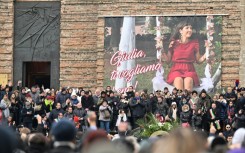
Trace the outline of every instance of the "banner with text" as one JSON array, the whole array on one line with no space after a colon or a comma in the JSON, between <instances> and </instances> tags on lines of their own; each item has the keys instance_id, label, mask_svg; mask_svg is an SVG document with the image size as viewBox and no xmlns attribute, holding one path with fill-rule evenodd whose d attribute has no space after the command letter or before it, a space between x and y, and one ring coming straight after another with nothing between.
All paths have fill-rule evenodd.
<instances>
[{"instance_id":1,"label":"banner with text","mask_svg":"<svg viewBox=\"0 0 245 153\"><path fill-rule=\"evenodd\" d=\"M117 91L122 93L126 91L129 86L133 86L137 90L148 89L149 93L158 90L162 90L167 87L171 90L175 87L179 89L196 90L200 92L203 88L208 92L213 92L220 89L221 85L220 81L221 77L221 58L222 16L203 16L173 17L130 17L127 16L123 17L111 17L105 18L105 33L104 38L105 60L105 73L104 86L110 86Z\"/></svg>"}]
</instances>

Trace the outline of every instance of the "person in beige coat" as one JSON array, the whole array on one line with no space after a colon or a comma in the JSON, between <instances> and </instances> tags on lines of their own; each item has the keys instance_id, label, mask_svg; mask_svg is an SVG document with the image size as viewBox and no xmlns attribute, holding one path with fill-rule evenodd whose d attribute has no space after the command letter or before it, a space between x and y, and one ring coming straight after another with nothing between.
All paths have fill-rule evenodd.
<instances>
[{"instance_id":1,"label":"person in beige coat","mask_svg":"<svg viewBox=\"0 0 245 153\"><path fill-rule=\"evenodd\" d=\"M105 130L108 134L110 131L110 122L112 110L110 106L109 106L107 101L104 100L102 103L102 104L99 108L99 114L100 128Z\"/></svg>"}]
</instances>

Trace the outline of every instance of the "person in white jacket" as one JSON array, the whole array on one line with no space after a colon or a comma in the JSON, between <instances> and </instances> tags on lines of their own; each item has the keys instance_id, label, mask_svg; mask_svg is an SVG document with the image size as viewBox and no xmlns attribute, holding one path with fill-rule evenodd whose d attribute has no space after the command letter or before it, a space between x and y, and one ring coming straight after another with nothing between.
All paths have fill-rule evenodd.
<instances>
[{"instance_id":1,"label":"person in white jacket","mask_svg":"<svg viewBox=\"0 0 245 153\"><path fill-rule=\"evenodd\" d=\"M119 112L118 118L116 124L117 128L118 126L121 122L126 122L127 121L127 117L123 109L120 109Z\"/></svg>"},{"instance_id":2,"label":"person in white jacket","mask_svg":"<svg viewBox=\"0 0 245 153\"><path fill-rule=\"evenodd\" d=\"M0 103L0 109L1 109L4 116L4 119L6 119L10 116L10 112L9 108L11 104L8 98L8 96L6 93Z\"/></svg>"}]
</instances>

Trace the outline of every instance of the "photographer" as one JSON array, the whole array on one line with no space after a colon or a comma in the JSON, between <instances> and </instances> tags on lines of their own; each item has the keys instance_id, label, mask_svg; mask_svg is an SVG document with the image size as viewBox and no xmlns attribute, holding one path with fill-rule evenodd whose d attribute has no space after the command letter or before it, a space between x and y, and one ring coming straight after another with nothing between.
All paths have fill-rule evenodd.
<instances>
[{"instance_id":1,"label":"photographer","mask_svg":"<svg viewBox=\"0 0 245 153\"><path fill-rule=\"evenodd\" d=\"M112 111L111 107L109 106L107 101L103 101L102 105L99 108L99 114L100 128L105 130L107 133L107 135L110 131L110 121L111 115L110 115Z\"/></svg>"}]
</instances>

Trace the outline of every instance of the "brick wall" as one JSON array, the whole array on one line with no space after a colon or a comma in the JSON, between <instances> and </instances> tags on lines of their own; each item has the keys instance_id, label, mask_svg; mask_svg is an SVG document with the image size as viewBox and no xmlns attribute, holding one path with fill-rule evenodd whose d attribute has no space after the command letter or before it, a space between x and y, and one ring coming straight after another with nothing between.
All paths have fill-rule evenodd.
<instances>
[{"instance_id":1,"label":"brick wall","mask_svg":"<svg viewBox=\"0 0 245 153\"><path fill-rule=\"evenodd\" d=\"M245 59L244 61L245 57L245 0L241 0L240 11L241 9L241 20L242 24L241 31L241 45L240 50L241 48L240 55L240 62L239 77L241 81L242 79L242 85L245 86Z\"/></svg>"},{"instance_id":2,"label":"brick wall","mask_svg":"<svg viewBox=\"0 0 245 153\"><path fill-rule=\"evenodd\" d=\"M99 86L103 86L104 70L104 41L104 17L109 16L138 15L172 15L219 14L229 14L223 17L223 34L222 41L223 45L222 52L222 86L228 86L233 84L234 80L239 78L244 81L242 85L245 85L245 71L244 69L240 71L244 64L244 49L241 50L241 46L244 46L244 41L241 41L241 31L244 33L244 26L241 29L241 25L245 24L241 20L241 16L244 22L244 8L242 9L240 0L205 0L173 0L169 1L163 0L154 1L150 0L61 0L61 14L60 67L60 82L61 86L81 86L89 88ZM0 0L0 73L7 72L12 79L12 75L13 31L13 2L10 0ZM27 0L17 0L20 1L29 1Z\"/></svg>"},{"instance_id":3,"label":"brick wall","mask_svg":"<svg viewBox=\"0 0 245 153\"><path fill-rule=\"evenodd\" d=\"M13 65L13 0L0 0L0 74L8 74L8 79L11 80L12 80Z\"/></svg>"}]
</instances>

